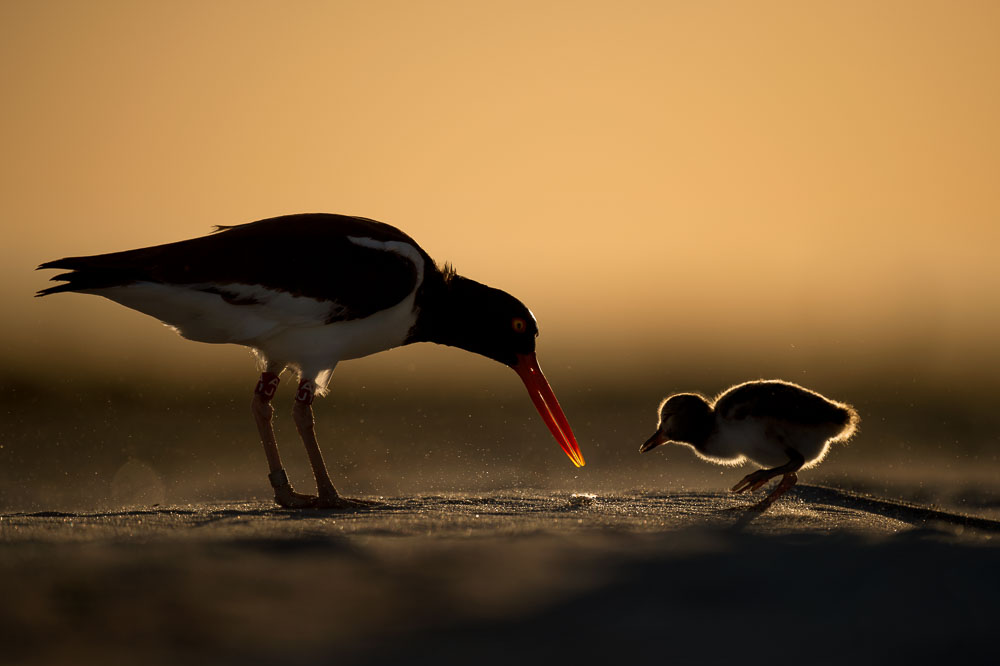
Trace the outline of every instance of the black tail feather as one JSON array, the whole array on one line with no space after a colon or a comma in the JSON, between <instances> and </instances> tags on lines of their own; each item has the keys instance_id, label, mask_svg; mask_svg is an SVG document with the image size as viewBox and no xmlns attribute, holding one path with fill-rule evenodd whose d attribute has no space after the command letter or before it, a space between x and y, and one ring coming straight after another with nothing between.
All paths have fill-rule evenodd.
<instances>
[{"instance_id":1,"label":"black tail feather","mask_svg":"<svg viewBox=\"0 0 1000 666\"><path fill-rule=\"evenodd\" d=\"M57 268L70 269L69 272L61 273L52 277L50 281L60 281L65 283L39 290L34 296L39 297L64 292L82 291L130 284L140 278L134 269L114 268L93 265L95 257L68 257L40 264L36 270Z\"/></svg>"},{"instance_id":2,"label":"black tail feather","mask_svg":"<svg viewBox=\"0 0 1000 666\"><path fill-rule=\"evenodd\" d=\"M77 257L69 257L43 263L37 266L36 270L56 268L65 268L74 269L77 262L73 260L80 259Z\"/></svg>"},{"instance_id":3,"label":"black tail feather","mask_svg":"<svg viewBox=\"0 0 1000 666\"><path fill-rule=\"evenodd\" d=\"M66 283L40 290L36 292L35 297L40 297L56 293L74 291L80 288L70 283Z\"/></svg>"}]
</instances>

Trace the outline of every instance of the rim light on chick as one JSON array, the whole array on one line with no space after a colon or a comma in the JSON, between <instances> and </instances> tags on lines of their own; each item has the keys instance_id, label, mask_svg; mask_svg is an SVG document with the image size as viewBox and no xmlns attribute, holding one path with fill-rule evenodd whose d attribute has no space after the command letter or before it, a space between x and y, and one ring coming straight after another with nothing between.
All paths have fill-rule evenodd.
<instances>
[{"instance_id":1,"label":"rim light on chick","mask_svg":"<svg viewBox=\"0 0 1000 666\"><path fill-rule=\"evenodd\" d=\"M860 419L855 409L849 405L826 398L818 393L792 383L780 380L757 380L730 387L712 401L699 394L685 393L671 395L660 404L658 429L639 449L644 453L669 442L690 446L700 458L717 464L738 465L749 459L765 468L746 476L732 488L733 492L755 491L777 476L783 476L773 492L752 508L763 511L797 482L797 470L813 467L824 459L832 443L847 441L856 431Z\"/></svg>"}]
</instances>

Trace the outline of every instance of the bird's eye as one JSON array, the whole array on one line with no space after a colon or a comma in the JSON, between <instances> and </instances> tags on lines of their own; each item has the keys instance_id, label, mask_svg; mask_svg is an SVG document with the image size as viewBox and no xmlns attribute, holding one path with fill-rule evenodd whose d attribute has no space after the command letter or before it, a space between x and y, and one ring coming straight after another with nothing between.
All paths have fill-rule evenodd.
<instances>
[{"instance_id":1,"label":"bird's eye","mask_svg":"<svg viewBox=\"0 0 1000 666\"><path fill-rule=\"evenodd\" d=\"M520 333L525 331L527 326L525 320L522 318L516 317L513 318L511 323L512 327L515 332Z\"/></svg>"}]
</instances>

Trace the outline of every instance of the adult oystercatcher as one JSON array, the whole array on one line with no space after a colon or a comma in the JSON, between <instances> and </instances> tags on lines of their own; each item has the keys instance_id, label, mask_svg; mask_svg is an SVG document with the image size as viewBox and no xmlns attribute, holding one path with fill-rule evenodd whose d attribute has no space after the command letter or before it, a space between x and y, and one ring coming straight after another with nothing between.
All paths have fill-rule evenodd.
<instances>
[{"instance_id":1,"label":"adult oystercatcher","mask_svg":"<svg viewBox=\"0 0 1000 666\"><path fill-rule=\"evenodd\" d=\"M65 291L96 294L157 318L190 340L212 343L233 343L250 347L257 354L262 371L252 399L252 410L266 454L277 504L287 507L336 508L358 504L339 495L330 479L315 433L312 406L314 395L325 393L336 363L402 345L426 341L462 348L510 366L519 375L540 415L575 466L584 466L583 457L567 420L535 359L537 324L531 312L513 296L456 274L446 263L442 270L410 236L389 225L365 218L328 214L300 214L272 218L235 226L219 226L214 233L198 238L123 252L59 259L38 267L70 270L51 279L65 283L39 291L37 297ZM300 380L293 408L294 421L305 446L317 486L317 496L294 492L280 460L272 425L273 409L270 402L285 368L296 370Z\"/></svg>"},{"instance_id":2,"label":"adult oystercatcher","mask_svg":"<svg viewBox=\"0 0 1000 666\"><path fill-rule=\"evenodd\" d=\"M746 476L732 488L732 492L755 491L776 476L784 476L771 493L751 508L762 511L796 483L798 470L815 466L826 456L831 443L847 441L855 432L860 419L856 411L849 405L831 400L815 392L792 383L779 380L759 380L733 386L710 402L703 395L683 393L669 396L660 404L658 430L640 448L640 452L646 452L666 442L673 442L690 446L701 459L725 465L737 465L748 459L765 467Z\"/></svg>"}]
</instances>

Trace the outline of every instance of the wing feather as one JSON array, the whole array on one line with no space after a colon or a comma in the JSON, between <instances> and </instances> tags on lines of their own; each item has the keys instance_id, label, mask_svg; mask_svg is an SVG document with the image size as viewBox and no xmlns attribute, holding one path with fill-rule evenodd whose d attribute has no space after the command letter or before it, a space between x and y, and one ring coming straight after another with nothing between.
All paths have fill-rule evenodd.
<instances>
[{"instance_id":1,"label":"wing feather","mask_svg":"<svg viewBox=\"0 0 1000 666\"><path fill-rule=\"evenodd\" d=\"M401 302L414 288L423 267L416 266L412 257L376 245L394 241L411 245L429 267L433 262L411 238L392 226L364 218L327 214L303 214L278 217L220 229L198 238L134 250L83 257L70 257L42 264L39 268L59 268L71 270L52 279L66 282L40 291L38 296L65 291L86 291L146 282L213 290L230 305L254 305L260 302L241 294L225 285L255 285L296 296L331 302L330 315L334 321L362 318ZM371 238L377 243L361 245L350 238Z\"/></svg>"},{"instance_id":2,"label":"wing feather","mask_svg":"<svg viewBox=\"0 0 1000 666\"><path fill-rule=\"evenodd\" d=\"M851 420L851 412L843 406L809 390L787 382L774 380L772 381L752 382L735 387L724 393L716 400L715 407L716 411L725 418L735 420L750 418L767 418L805 425L832 423L845 425Z\"/></svg>"}]
</instances>

